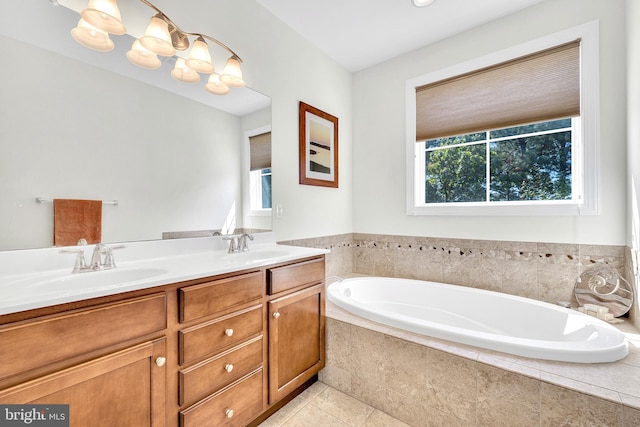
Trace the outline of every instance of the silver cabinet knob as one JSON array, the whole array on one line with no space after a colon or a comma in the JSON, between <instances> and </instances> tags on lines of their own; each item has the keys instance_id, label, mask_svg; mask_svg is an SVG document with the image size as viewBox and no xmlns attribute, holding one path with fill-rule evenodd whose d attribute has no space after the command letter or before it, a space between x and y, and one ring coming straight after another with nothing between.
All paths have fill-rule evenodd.
<instances>
[{"instance_id":1,"label":"silver cabinet knob","mask_svg":"<svg viewBox=\"0 0 640 427\"><path fill-rule=\"evenodd\" d=\"M225 412L226 417L228 418L232 418L234 414L234 411L232 409L228 408L227 408Z\"/></svg>"},{"instance_id":2,"label":"silver cabinet knob","mask_svg":"<svg viewBox=\"0 0 640 427\"><path fill-rule=\"evenodd\" d=\"M232 372L234 368L233 364L226 364L224 368L226 372L230 373Z\"/></svg>"},{"instance_id":3,"label":"silver cabinet knob","mask_svg":"<svg viewBox=\"0 0 640 427\"><path fill-rule=\"evenodd\" d=\"M166 358L164 357L159 357L157 358L156 358L155 362L158 367L161 367L165 365L166 363Z\"/></svg>"},{"instance_id":4,"label":"silver cabinet knob","mask_svg":"<svg viewBox=\"0 0 640 427\"><path fill-rule=\"evenodd\" d=\"M278 312L274 312L272 316L274 317L272 318L278 319L280 317L280 313Z\"/></svg>"},{"instance_id":5,"label":"silver cabinet knob","mask_svg":"<svg viewBox=\"0 0 640 427\"><path fill-rule=\"evenodd\" d=\"M230 337L232 336L234 332L233 329L229 328L224 331L224 332L226 336Z\"/></svg>"}]
</instances>

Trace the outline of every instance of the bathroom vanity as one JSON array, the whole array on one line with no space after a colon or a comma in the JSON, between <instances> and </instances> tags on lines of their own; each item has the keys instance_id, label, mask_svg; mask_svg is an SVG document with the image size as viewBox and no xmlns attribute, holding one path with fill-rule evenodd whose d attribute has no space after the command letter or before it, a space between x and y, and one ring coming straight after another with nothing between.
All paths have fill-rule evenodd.
<instances>
[{"instance_id":1,"label":"bathroom vanity","mask_svg":"<svg viewBox=\"0 0 640 427\"><path fill-rule=\"evenodd\" d=\"M183 268L179 273L165 275L135 289L9 313L0 317L0 403L69 403L71 426L99 425L162 426L241 426L256 424L288 401L312 381L325 362L324 330L325 266L324 251L301 248L279 249L276 256L245 256L246 262L228 255L225 267L209 267L207 271L225 271L218 274L205 274ZM159 260L171 273L171 261ZM86 273L87 280L95 273Z\"/></svg>"}]
</instances>

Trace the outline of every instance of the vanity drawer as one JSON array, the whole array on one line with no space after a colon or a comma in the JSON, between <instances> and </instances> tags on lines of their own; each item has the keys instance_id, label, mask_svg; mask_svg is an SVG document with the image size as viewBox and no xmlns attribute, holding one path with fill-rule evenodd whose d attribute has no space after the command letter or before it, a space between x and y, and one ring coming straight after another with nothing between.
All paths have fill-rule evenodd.
<instances>
[{"instance_id":1,"label":"vanity drawer","mask_svg":"<svg viewBox=\"0 0 640 427\"><path fill-rule=\"evenodd\" d=\"M0 342L7 345L0 345L0 378L20 373L77 356L160 331L166 328L166 299L163 293L93 308L68 312L64 314L45 317L37 320L21 322L14 326L8 325L0 329Z\"/></svg>"},{"instance_id":2,"label":"vanity drawer","mask_svg":"<svg viewBox=\"0 0 640 427\"><path fill-rule=\"evenodd\" d=\"M225 426L244 426L263 410L263 370L260 368L231 386L212 396L180 412L180 427Z\"/></svg>"},{"instance_id":3,"label":"vanity drawer","mask_svg":"<svg viewBox=\"0 0 640 427\"><path fill-rule=\"evenodd\" d=\"M199 359L235 345L263 332L263 305L259 305L198 325L179 331L179 348L180 364L188 363Z\"/></svg>"},{"instance_id":4,"label":"vanity drawer","mask_svg":"<svg viewBox=\"0 0 640 427\"><path fill-rule=\"evenodd\" d=\"M217 313L262 298L263 294L263 273L259 271L182 288L179 290L180 304L180 322L186 322Z\"/></svg>"},{"instance_id":5,"label":"vanity drawer","mask_svg":"<svg viewBox=\"0 0 640 427\"><path fill-rule=\"evenodd\" d=\"M324 281L325 273L325 262L324 257L303 262L280 267L272 268L268 270L268 293L271 295L306 285L315 285Z\"/></svg>"},{"instance_id":6,"label":"vanity drawer","mask_svg":"<svg viewBox=\"0 0 640 427\"><path fill-rule=\"evenodd\" d=\"M263 363L263 337L259 336L249 342L181 371L179 375L180 382L179 405L194 401L232 383L258 367Z\"/></svg>"}]
</instances>

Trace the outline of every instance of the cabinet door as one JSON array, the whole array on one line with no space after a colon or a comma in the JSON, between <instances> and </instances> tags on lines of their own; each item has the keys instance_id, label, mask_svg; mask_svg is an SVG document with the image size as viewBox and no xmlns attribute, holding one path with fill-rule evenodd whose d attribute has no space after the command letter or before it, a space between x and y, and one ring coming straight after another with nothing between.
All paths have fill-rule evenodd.
<instances>
[{"instance_id":1,"label":"cabinet door","mask_svg":"<svg viewBox=\"0 0 640 427\"><path fill-rule=\"evenodd\" d=\"M269 404L274 403L287 395L322 369L325 363L325 314L324 283L310 288L287 295L269 302Z\"/></svg>"},{"instance_id":2,"label":"cabinet door","mask_svg":"<svg viewBox=\"0 0 640 427\"><path fill-rule=\"evenodd\" d=\"M4 404L69 404L70 427L157 426L165 426L165 403L166 371L165 363L166 351L165 338L148 342L15 386L0 392L0 401Z\"/></svg>"}]
</instances>

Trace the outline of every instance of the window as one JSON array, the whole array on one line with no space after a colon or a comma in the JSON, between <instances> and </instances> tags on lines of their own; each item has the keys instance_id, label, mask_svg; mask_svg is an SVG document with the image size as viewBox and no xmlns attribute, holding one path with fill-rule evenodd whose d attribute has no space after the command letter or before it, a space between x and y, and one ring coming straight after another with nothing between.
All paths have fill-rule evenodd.
<instances>
[{"instance_id":1,"label":"window","mask_svg":"<svg viewBox=\"0 0 640 427\"><path fill-rule=\"evenodd\" d=\"M249 144L249 187L248 198L250 215L271 215L272 200L271 193L271 132L261 129L248 136Z\"/></svg>"},{"instance_id":2,"label":"window","mask_svg":"<svg viewBox=\"0 0 640 427\"><path fill-rule=\"evenodd\" d=\"M447 214L532 215L597 214L597 103L598 81L597 23L591 23L412 80L407 82L407 206L409 214Z\"/></svg>"},{"instance_id":3,"label":"window","mask_svg":"<svg viewBox=\"0 0 640 427\"><path fill-rule=\"evenodd\" d=\"M438 138L418 143L418 150L423 151L423 171L418 174L426 178L419 183L424 184L424 204L471 202L543 201L553 203L572 201L575 194L572 166L573 129L580 120L568 118L451 137Z\"/></svg>"}]
</instances>

